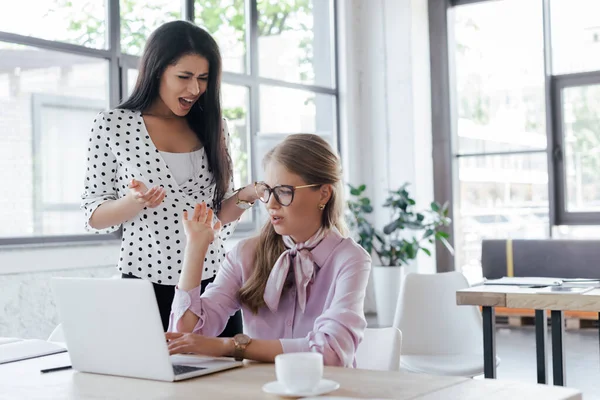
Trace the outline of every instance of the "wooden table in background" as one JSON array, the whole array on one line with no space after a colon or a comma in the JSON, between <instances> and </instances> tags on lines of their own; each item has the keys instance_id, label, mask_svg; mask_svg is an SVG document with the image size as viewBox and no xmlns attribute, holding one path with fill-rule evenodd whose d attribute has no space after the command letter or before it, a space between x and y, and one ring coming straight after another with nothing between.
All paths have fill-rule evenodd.
<instances>
[{"instance_id":1,"label":"wooden table in background","mask_svg":"<svg viewBox=\"0 0 600 400\"><path fill-rule=\"evenodd\" d=\"M481 306L483 317L484 363L484 373L486 378L496 378L495 319L494 307L518 308L535 309L536 351L538 383L547 383L546 358L547 327L546 310L551 310L552 355L553 375L553 385L565 386L566 382L565 362L563 341L564 331L564 311L587 311L600 312L600 288L581 294L559 294L537 293L539 289L515 286L497 285L481 285L457 291L457 305Z\"/></svg>"},{"instance_id":2,"label":"wooden table in background","mask_svg":"<svg viewBox=\"0 0 600 400\"><path fill-rule=\"evenodd\" d=\"M68 354L63 354L0 365L0 398L5 399L187 399L201 398L210 399L273 399L278 397L262 392L262 385L276 379L273 364L250 363L240 368L174 383L83 373L67 370L41 374L39 370L69 364ZM574 389L532 384L489 380L475 380L459 377L443 377L401 372L388 372L326 367L324 377L341 383L341 388L329 395L356 398L386 398L406 400L413 399L470 399L503 400L510 399L581 400L581 393Z\"/></svg>"}]
</instances>

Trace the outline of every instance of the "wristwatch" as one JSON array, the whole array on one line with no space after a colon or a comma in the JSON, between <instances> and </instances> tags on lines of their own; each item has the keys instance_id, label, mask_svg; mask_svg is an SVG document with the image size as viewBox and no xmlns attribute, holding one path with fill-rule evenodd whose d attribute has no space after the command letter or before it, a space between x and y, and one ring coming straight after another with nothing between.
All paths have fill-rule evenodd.
<instances>
[{"instance_id":1,"label":"wristwatch","mask_svg":"<svg viewBox=\"0 0 600 400\"><path fill-rule=\"evenodd\" d=\"M234 194L236 198L236 206L240 208L240 209L247 210L253 206L255 204L239 198L239 192L245 188L243 187L239 188L234 191Z\"/></svg>"},{"instance_id":2,"label":"wristwatch","mask_svg":"<svg viewBox=\"0 0 600 400\"><path fill-rule=\"evenodd\" d=\"M242 334L238 334L233 337L234 346L234 352L233 354L235 361L243 361L245 353L246 347L251 343L252 339L248 335Z\"/></svg>"}]
</instances>

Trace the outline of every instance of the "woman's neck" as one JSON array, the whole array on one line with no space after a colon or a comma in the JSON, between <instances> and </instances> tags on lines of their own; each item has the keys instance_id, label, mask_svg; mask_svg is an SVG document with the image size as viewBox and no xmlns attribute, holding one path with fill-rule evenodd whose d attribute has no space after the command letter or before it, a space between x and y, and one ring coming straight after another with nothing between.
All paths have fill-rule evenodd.
<instances>
[{"instance_id":1,"label":"woman's neck","mask_svg":"<svg viewBox=\"0 0 600 400\"><path fill-rule=\"evenodd\" d=\"M184 118L173 113L171 109L167 107L165 103L158 97L147 109L143 111L143 115L147 115L167 119L180 119Z\"/></svg>"},{"instance_id":2,"label":"woman's neck","mask_svg":"<svg viewBox=\"0 0 600 400\"><path fill-rule=\"evenodd\" d=\"M302 243L307 241L317 233L321 227L320 225L315 228L307 229L306 233L295 234L291 235L290 236L295 243Z\"/></svg>"}]
</instances>

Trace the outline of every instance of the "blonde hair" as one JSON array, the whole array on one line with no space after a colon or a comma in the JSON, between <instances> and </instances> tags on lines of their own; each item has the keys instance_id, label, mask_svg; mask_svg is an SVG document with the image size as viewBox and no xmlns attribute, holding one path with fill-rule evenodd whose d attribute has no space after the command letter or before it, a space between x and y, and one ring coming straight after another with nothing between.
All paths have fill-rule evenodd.
<instances>
[{"instance_id":1,"label":"blonde hair","mask_svg":"<svg viewBox=\"0 0 600 400\"><path fill-rule=\"evenodd\" d=\"M319 136L311 134L295 134L287 136L285 140L268 152L263 161L263 166L267 165L270 161L274 161L286 168L290 172L299 176L308 184L329 184L332 188L331 196L323 211L321 225L325 228L335 227L342 235L346 235L347 231L343 215L345 206L341 164L340 159L327 142ZM252 312L257 313L259 309L265 305L263 298L266 284L271 271L278 258L286 250L282 236L276 233L271 223L267 222L262 229L257 242L253 263L254 267L250 277L239 291L238 295L241 303L247 306Z\"/></svg>"}]
</instances>

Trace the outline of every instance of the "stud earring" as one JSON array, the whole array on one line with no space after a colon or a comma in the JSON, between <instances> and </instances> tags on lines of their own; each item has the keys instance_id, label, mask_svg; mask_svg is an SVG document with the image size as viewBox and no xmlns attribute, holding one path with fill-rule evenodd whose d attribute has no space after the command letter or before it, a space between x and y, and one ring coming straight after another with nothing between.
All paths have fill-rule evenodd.
<instances>
[{"instance_id":1,"label":"stud earring","mask_svg":"<svg viewBox=\"0 0 600 400\"><path fill-rule=\"evenodd\" d=\"M324 204L319 204L318 207L320 211L323 211L325 209L326 205Z\"/></svg>"}]
</instances>

